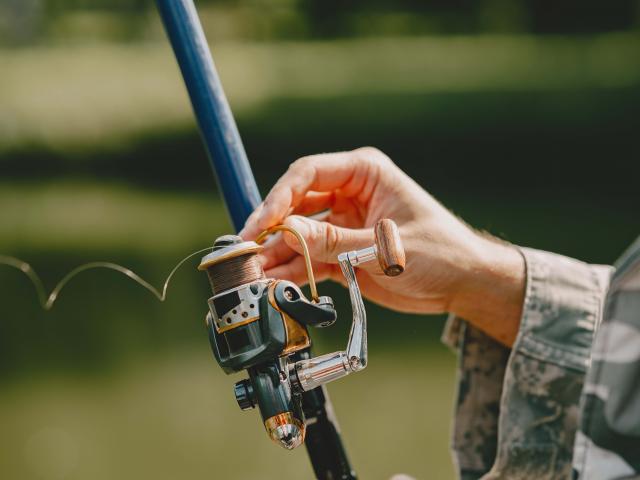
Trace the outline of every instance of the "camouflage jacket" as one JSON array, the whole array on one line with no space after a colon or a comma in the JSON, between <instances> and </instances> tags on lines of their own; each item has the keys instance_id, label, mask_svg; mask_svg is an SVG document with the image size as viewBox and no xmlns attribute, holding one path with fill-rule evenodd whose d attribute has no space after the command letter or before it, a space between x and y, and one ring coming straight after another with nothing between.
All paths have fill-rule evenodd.
<instances>
[{"instance_id":1,"label":"camouflage jacket","mask_svg":"<svg viewBox=\"0 0 640 480\"><path fill-rule=\"evenodd\" d=\"M449 318L443 340L459 351L459 378L452 447L460 479L570 479L593 480L640 478L640 237L614 267L590 265L559 255L525 248L521 249L527 265L527 285L519 334L512 349L507 349L457 317Z\"/></svg>"}]
</instances>

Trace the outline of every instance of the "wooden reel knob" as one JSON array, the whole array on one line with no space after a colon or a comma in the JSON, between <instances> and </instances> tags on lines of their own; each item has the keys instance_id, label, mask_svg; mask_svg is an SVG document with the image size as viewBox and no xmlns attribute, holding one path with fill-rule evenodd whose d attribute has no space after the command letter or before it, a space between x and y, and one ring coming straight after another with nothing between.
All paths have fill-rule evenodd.
<instances>
[{"instance_id":1,"label":"wooden reel knob","mask_svg":"<svg viewBox=\"0 0 640 480\"><path fill-rule=\"evenodd\" d=\"M380 266L385 275L393 277L399 275L404 271L406 262L405 253L400 236L398 228L394 221L390 219L380 219L375 226L375 241L377 249L377 258Z\"/></svg>"}]
</instances>

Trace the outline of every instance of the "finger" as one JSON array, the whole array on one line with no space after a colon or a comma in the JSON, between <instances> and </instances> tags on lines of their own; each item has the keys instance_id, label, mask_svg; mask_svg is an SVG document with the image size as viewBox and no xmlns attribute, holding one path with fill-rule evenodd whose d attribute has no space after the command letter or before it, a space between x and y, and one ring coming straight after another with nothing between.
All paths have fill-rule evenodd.
<instances>
[{"instance_id":1,"label":"finger","mask_svg":"<svg viewBox=\"0 0 640 480\"><path fill-rule=\"evenodd\" d=\"M265 242L265 249L261 252L264 259L263 268L268 269L287 262L299 254L291 248L284 240L282 234L279 232L271 236L268 242Z\"/></svg>"},{"instance_id":2,"label":"finger","mask_svg":"<svg viewBox=\"0 0 640 480\"><path fill-rule=\"evenodd\" d=\"M325 210L331 209L335 202L335 192L307 192L300 204L293 209L292 214L295 214L305 216L309 216Z\"/></svg>"},{"instance_id":3,"label":"finger","mask_svg":"<svg viewBox=\"0 0 640 480\"><path fill-rule=\"evenodd\" d=\"M337 264L337 256L342 252L366 248L374 243L372 229L350 229L337 226L327 222L322 222L299 216L291 216L286 218L284 223L298 232L304 239L307 244L311 258L315 261ZM296 238L289 233L285 233L284 238L286 243L295 251L302 254L302 249Z\"/></svg>"},{"instance_id":4,"label":"finger","mask_svg":"<svg viewBox=\"0 0 640 480\"><path fill-rule=\"evenodd\" d=\"M331 213L329 209L336 203L336 197L334 192L308 192L298 207L291 209L290 214L295 214L307 216L320 216L324 219ZM238 233L245 241L254 239L265 229L260 229L255 221L262 210L264 204L260 204L247 220L242 230ZM340 205L344 203L342 200L337 201Z\"/></svg>"},{"instance_id":5,"label":"finger","mask_svg":"<svg viewBox=\"0 0 640 480\"><path fill-rule=\"evenodd\" d=\"M387 277L375 278L367 272L357 269L356 274L359 286L365 298L379 305L387 307L400 312L409 313L425 313L425 306L424 301L413 296L404 294L398 292L399 288L392 284L399 280L395 277ZM441 313L434 304L433 308L427 307L430 313Z\"/></svg>"},{"instance_id":6,"label":"finger","mask_svg":"<svg viewBox=\"0 0 640 480\"><path fill-rule=\"evenodd\" d=\"M283 279L291 281L299 285L304 285L308 283L308 278L304 258L298 255L286 263L267 270L265 273L268 278ZM320 282L332 277L333 270L332 265L315 262L312 265L315 281Z\"/></svg>"},{"instance_id":7,"label":"finger","mask_svg":"<svg viewBox=\"0 0 640 480\"><path fill-rule=\"evenodd\" d=\"M367 299L380 305L392 308L398 311L409 313L424 313L424 304L412 296L397 293L390 285L384 285L373 279L369 273L357 268L356 275L360 288ZM282 279L291 281L301 286L308 284L307 273L303 257L298 255L289 262L270 269L265 272L268 278ZM313 266L314 276L317 283L329 279L346 286L346 281L337 265L314 262ZM394 278L388 278L389 284L398 280ZM437 312L434 306L433 312Z\"/></svg>"},{"instance_id":8,"label":"finger","mask_svg":"<svg viewBox=\"0 0 640 480\"><path fill-rule=\"evenodd\" d=\"M264 203L261 203L251 214L247 219L243 228L238 234L244 241L254 240L261 231L257 225L256 221L264 207Z\"/></svg>"},{"instance_id":9,"label":"finger","mask_svg":"<svg viewBox=\"0 0 640 480\"><path fill-rule=\"evenodd\" d=\"M275 185L265 200L263 208L256 220L259 228L265 229L277 223L281 222L291 207L296 208L309 191L327 192L339 189L347 191L357 191L362 188L369 178L369 170L372 164L366 155L362 155L357 151L316 155L302 158L293 163L288 170Z\"/></svg>"},{"instance_id":10,"label":"finger","mask_svg":"<svg viewBox=\"0 0 640 480\"><path fill-rule=\"evenodd\" d=\"M339 226L351 228L359 228L364 222L364 217L366 213L361 210L357 202L352 198L345 197L340 191L333 191L331 192L308 192L300 205L293 210L291 214L306 216L319 221L326 221Z\"/></svg>"},{"instance_id":11,"label":"finger","mask_svg":"<svg viewBox=\"0 0 640 480\"><path fill-rule=\"evenodd\" d=\"M366 215L366 211L362 210L358 204L354 199L344 197L341 195L336 195L336 199L328 217L324 220L335 225L350 228L361 228L365 221Z\"/></svg>"}]
</instances>

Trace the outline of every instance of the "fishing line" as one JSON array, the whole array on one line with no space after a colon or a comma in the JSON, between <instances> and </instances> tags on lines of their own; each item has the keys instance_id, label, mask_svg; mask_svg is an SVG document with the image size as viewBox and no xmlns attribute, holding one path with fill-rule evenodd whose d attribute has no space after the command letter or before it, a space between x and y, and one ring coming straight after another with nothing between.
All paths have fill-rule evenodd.
<instances>
[{"instance_id":1,"label":"fishing line","mask_svg":"<svg viewBox=\"0 0 640 480\"><path fill-rule=\"evenodd\" d=\"M180 260L171 271L165 281L161 290L155 287L131 270L116 263L99 261L86 263L75 268L66 274L55 286L49 295L46 294L46 290L43 282L40 277L30 264L15 257L10 256L0 255L0 264L9 266L18 269L27 276L32 283L36 291L40 305L46 311L52 308L61 291L69 281L80 273L92 269L102 268L113 270L123 274L131 279L143 287L150 292L161 302L165 301L169 284L173 276L180 267L188 260L195 256L212 250L212 246L192 253Z\"/></svg>"},{"instance_id":2,"label":"fishing line","mask_svg":"<svg viewBox=\"0 0 640 480\"><path fill-rule=\"evenodd\" d=\"M206 269L213 291L217 293L231 289L241 285L251 283L265 277L263 269L258 257L257 252L244 254L210 266Z\"/></svg>"}]
</instances>

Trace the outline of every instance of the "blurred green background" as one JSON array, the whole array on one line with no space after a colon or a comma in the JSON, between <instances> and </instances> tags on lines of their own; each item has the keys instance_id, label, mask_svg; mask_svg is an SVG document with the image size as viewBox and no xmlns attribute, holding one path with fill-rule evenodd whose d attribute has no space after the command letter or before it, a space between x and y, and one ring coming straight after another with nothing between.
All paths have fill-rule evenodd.
<instances>
[{"instance_id":1,"label":"blurred green background","mask_svg":"<svg viewBox=\"0 0 640 480\"><path fill-rule=\"evenodd\" d=\"M263 194L294 159L306 154L374 145L381 149L468 223L519 244L553 250L592 262L611 263L639 231L640 1L517 0L437 1L229 0L196 3ZM0 0L0 252L31 262L50 288L73 266L96 259L123 263L159 287L177 260L231 229L214 185L181 79L151 0ZM33 288L19 271L0 265L0 477L8 479L252 479L313 478L303 449L287 453L269 442L255 412L240 412L233 399L232 384L212 360L203 324L209 288L192 261L178 273L163 304L128 279L109 271L88 271L68 285L52 312L40 311ZM398 471L424 479L453 478L448 448L456 359L438 340L443 318L399 315L370 305L370 365L366 372L329 386L351 458L362 479L385 479ZM321 285L322 291L335 296L342 319L331 330L312 332L319 352L343 347L350 317L347 295L335 285Z\"/></svg>"}]
</instances>

